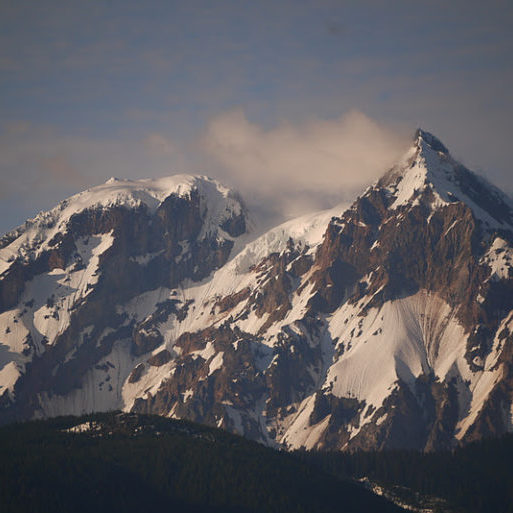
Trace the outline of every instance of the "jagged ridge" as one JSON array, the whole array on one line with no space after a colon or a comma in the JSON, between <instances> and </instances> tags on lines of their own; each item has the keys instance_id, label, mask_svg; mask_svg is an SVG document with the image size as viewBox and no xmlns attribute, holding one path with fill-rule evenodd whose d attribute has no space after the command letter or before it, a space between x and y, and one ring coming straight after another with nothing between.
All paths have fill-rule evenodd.
<instances>
[{"instance_id":1,"label":"jagged ridge","mask_svg":"<svg viewBox=\"0 0 513 513\"><path fill-rule=\"evenodd\" d=\"M69 327L43 343L44 330L74 302L63 303L64 292L56 287L54 299L41 297L35 307L24 297L6 308L0 320L11 331L4 336L10 351L4 360L26 364L10 383L1 369L5 418L40 416L117 408L189 419L223 427L271 445L344 448L413 447L427 449L452 446L460 441L511 430L512 385L510 359L513 326L512 219L511 200L453 159L445 146L429 133L418 130L412 146L398 164L350 206L295 220L273 229L253 241L243 235L247 217L239 201L234 208L222 208L215 229L204 239L206 218L194 193L183 198L172 194L151 212L134 206L129 219L121 215L113 226L103 220L92 248L79 247L92 277L97 270L100 278L80 293L77 311L70 316ZM61 270L73 277L68 254L60 264L32 270L34 279L59 283ZM75 243L82 223L71 229ZM37 348L20 357L33 340ZM221 193L221 197L237 202L233 194ZM67 248L65 236L58 244Z\"/></svg>"}]
</instances>

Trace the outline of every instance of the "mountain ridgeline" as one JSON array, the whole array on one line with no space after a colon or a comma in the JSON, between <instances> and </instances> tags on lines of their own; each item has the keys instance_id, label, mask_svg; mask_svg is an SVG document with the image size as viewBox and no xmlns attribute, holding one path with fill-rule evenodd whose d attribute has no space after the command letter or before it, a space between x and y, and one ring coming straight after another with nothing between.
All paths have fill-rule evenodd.
<instances>
[{"instance_id":1,"label":"mountain ridgeline","mask_svg":"<svg viewBox=\"0 0 513 513\"><path fill-rule=\"evenodd\" d=\"M513 203L507 196L453 159L446 147L434 136L419 129L410 148L397 164L350 205L298 218L259 234L252 218L239 195L210 178L181 175L155 180L113 180L67 199L0 239L0 422L119 409L130 412L186 419L219 427L274 447L341 450L442 449L512 431L513 375Z\"/></svg>"}]
</instances>

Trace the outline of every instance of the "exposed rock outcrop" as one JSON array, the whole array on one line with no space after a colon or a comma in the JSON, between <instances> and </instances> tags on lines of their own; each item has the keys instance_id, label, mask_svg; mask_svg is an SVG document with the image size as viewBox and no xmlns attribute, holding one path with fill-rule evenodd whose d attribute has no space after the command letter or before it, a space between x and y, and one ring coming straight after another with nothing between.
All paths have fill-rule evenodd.
<instances>
[{"instance_id":1,"label":"exposed rock outcrop","mask_svg":"<svg viewBox=\"0 0 513 513\"><path fill-rule=\"evenodd\" d=\"M111 182L69 200L0 240L0 369L0 421L113 408L185 418L222 427L268 444L289 448L379 449L392 448L440 449L513 430L513 204L506 196L455 161L445 146L433 136L420 130L403 159L348 207L287 222L253 240L245 235L248 226L246 209L237 195L210 179L185 177L154 182Z\"/></svg>"}]
</instances>

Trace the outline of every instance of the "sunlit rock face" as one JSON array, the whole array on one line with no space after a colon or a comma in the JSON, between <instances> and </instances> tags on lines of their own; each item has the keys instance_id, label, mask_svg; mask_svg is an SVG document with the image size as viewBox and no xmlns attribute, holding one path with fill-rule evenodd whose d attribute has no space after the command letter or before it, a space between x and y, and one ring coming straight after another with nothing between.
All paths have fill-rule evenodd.
<instances>
[{"instance_id":1,"label":"sunlit rock face","mask_svg":"<svg viewBox=\"0 0 513 513\"><path fill-rule=\"evenodd\" d=\"M505 195L454 160L445 146L432 135L419 130L403 159L350 205L295 219L258 235L238 194L205 177L176 176L153 181L111 181L69 199L0 239L0 366L1 421L110 409L154 413L216 425L270 445L294 448L374 449L404 447L432 450L487 436L496 436L512 429L513 207Z\"/></svg>"}]
</instances>

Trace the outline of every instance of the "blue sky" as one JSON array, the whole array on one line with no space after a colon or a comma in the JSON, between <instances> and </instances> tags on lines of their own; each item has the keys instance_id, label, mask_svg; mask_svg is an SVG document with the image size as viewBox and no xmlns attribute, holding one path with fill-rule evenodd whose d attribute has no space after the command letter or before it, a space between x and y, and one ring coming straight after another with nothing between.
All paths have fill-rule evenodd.
<instances>
[{"instance_id":1,"label":"blue sky","mask_svg":"<svg viewBox=\"0 0 513 513\"><path fill-rule=\"evenodd\" d=\"M337 146L337 137L353 141L364 138L378 159L387 143L398 152L406 135L419 126L436 133L463 162L511 193L513 189L510 143L513 111L513 8L511 2L323 1L131 1L48 1L2 0L0 8L0 231L5 231L70 194L114 176L137 178L180 172L203 172L249 188L253 182L240 178L255 170L255 165L212 150L212 139L225 141L241 133L251 138L252 155L265 155L263 163L279 175L281 162L293 161L275 148L286 128L299 146L303 134L305 147L318 141L319 130ZM361 152L343 164L335 189L348 196L362 186L349 178L356 173ZM294 169L283 167L283 183L295 178ZM308 188L307 177L298 177L298 190ZM312 167L318 150L311 151Z\"/></svg>"}]
</instances>

